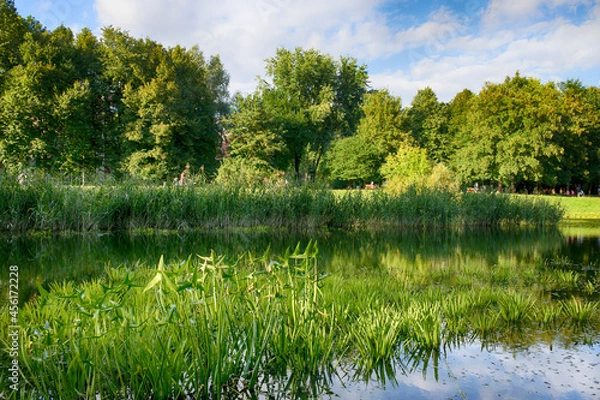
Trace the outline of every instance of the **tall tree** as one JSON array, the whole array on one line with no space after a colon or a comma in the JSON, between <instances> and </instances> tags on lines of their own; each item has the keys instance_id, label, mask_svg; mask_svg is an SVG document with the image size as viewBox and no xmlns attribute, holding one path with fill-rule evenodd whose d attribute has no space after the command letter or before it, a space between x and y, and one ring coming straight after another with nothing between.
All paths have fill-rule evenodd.
<instances>
[{"instance_id":1,"label":"tall tree","mask_svg":"<svg viewBox=\"0 0 600 400\"><path fill-rule=\"evenodd\" d=\"M337 136L347 136L351 128L356 124L360 101L366 89L367 80L366 67L357 65L354 59L343 59L336 63L331 56L322 54L315 50L304 50L297 48L294 52L284 49L278 49L275 57L267 60L267 75L272 84L264 83L261 90L265 105L273 115L277 131L285 144L288 159L297 177L301 175L301 164L305 165L309 174L314 176L332 140Z\"/></svg>"},{"instance_id":2,"label":"tall tree","mask_svg":"<svg viewBox=\"0 0 600 400\"><path fill-rule=\"evenodd\" d=\"M439 162L443 162L447 161L449 154L449 147L451 142L448 132L448 120L445 105L437 100L437 95L429 86L424 89L419 90L415 96L407 113L407 124L417 144L426 149L429 157L432 161Z\"/></svg>"},{"instance_id":3,"label":"tall tree","mask_svg":"<svg viewBox=\"0 0 600 400\"><path fill-rule=\"evenodd\" d=\"M379 170L383 162L381 153L375 144L371 141L366 141L359 134L334 141L330 150L327 155L327 169L330 180L337 180L354 186L355 183L361 183L380 180L381 175Z\"/></svg>"},{"instance_id":4,"label":"tall tree","mask_svg":"<svg viewBox=\"0 0 600 400\"><path fill-rule=\"evenodd\" d=\"M386 89L365 94L361 110L362 117L357 128L357 135L335 140L330 151L327 156L327 162L328 170L332 179L344 181L377 181L381 179L380 169L386 157L397 150L399 146L412 140L409 133L403 131L403 113L401 103L401 99L393 96Z\"/></svg>"},{"instance_id":5,"label":"tall tree","mask_svg":"<svg viewBox=\"0 0 600 400\"><path fill-rule=\"evenodd\" d=\"M556 144L556 134L558 122L558 92L552 84L542 85L537 79L521 77L518 72L514 78L507 77L502 84L487 84L478 96L464 128L462 147L454 154L453 163L463 181L494 181L501 185L510 185L511 190L515 190L517 184L522 182L543 183L544 171L543 165L550 158L560 155L563 150Z\"/></svg>"},{"instance_id":6,"label":"tall tree","mask_svg":"<svg viewBox=\"0 0 600 400\"><path fill-rule=\"evenodd\" d=\"M18 50L19 46L22 41L26 31L26 27L24 22L20 15L18 14L13 0L0 0L0 78L14 66L19 64L19 55Z\"/></svg>"},{"instance_id":7,"label":"tall tree","mask_svg":"<svg viewBox=\"0 0 600 400\"><path fill-rule=\"evenodd\" d=\"M90 100L88 83L79 75L74 67L75 48L73 35L70 29L61 26L50 32L45 31L40 34L32 32L26 33L19 50L20 64L11 68L6 75L0 106L2 136L0 138L0 155L2 162L7 168L17 171L27 167L35 167L66 172L78 171L89 166L93 158L85 142L89 142L90 131L88 121Z\"/></svg>"},{"instance_id":8,"label":"tall tree","mask_svg":"<svg viewBox=\"0 0 600 400\"><path fill-rule=\"evenodd\" d=\"M228 143L230 156L242 158L253 161L263 161L273 168L282 170L286 168L283 156L286 147L282 139L277 133L271 117L262 103L263 98L258 91L245 97L238 93L235 97L232 106L235 111L225 121L228 133Z\"/></svg>"},{"instance_id":9,"label":"tall tree","mask_svg":"<svg viewBox=\"0 0 600 400\"><path fill-rule=\"evenodd\" d=\"M401 144L411 140L410 134L403 129L404 117L401 100L399 97L392 96L387 90L378 90L366 94L361 108L363 115L357 129L357 134L366 142L372 142L376 147L383 157L395 151Z\"/></svg>"},{"instance_id":10,"label":"tall tree","mask_svg":"<svg viewBox=\"0 0 600 400\"><path fill-rule=\"evenodd\" d=\"M187 164L196 169L204 167L209 173L216 169L216 154L220 144L220 138L216 121L217 107L216 101L218 94L210 90L209 69L202 54L195 48L189 51L179 46L168 50L159 45L148 46L149 54L159 63L154 71L148 70L147 82L137 87L132 84L126 84L124 92L125 117L127 121L124 137L126 141L127 155L123 163L124 170L130 174L153 179L165 179L183 170Z\"/></svg>"},{"instance_id":11,"label":"tall tree","mask_svg":"<svg viewBox=\"0 0 600 400\"><path fill-rule=\"evenodd\" d=\"M560 119L556 139L557 145L564 149L563 153L556 157L550 159L545 163L547 182L550 186L558 185L564 187L579 185L588 186L594 184L600 184L600 169L598 165L599 157L598 150L600 143L600 100L598 88L592 87L586 88L579 80L569 80L560 84L560 102L557 110Z\"/></svg>"}]
</instances>

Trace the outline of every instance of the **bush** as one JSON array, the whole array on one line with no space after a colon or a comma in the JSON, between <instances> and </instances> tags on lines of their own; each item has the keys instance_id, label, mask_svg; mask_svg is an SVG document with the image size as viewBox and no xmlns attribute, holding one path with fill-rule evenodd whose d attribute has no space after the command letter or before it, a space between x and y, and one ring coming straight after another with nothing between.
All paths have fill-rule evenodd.
<instances>
[{"instance_id":1,"label":"bush","mask_svg":"<svg viewBox=\"0 0 600 400\"><path fill-rule=\"evenodd\" d=\"M250 187L267 184L283 184L283 172L275 169L263 160L231 157L225 159L218 170L215 182L219 184Z\"/></svg>"}]
</instances>

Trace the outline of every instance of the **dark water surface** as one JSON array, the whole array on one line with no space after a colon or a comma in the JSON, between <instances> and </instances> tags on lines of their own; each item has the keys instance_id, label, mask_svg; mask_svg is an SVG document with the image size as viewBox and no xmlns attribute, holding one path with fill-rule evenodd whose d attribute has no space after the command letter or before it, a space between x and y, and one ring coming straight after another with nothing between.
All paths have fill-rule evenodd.
<instances>
[{"instance_id":1,"label":"dark water surface","mask_svg":"<svg viewBox=\"0 0 600 400\"><path fill-rule=\"evenodd\" d=\"M85 280L102 274L107 266L139 263L154 266L162 254L167 262L180 262L192 254L208 255L211 250L235 259L239 254L249 251L259 255L270 247L274 254L283 253L287 247L304 246L312 239L318 242L321 267L332 273L388 268L396 264L448 264L474 262L492 266L507 262L519 264L541 263L545 260L564 260L577 267L578 273L597 274L600 267L600 221L595 221L566 222L555 229L438 231L302 232L259 230L118 233L114 234L4 236L0 238L0 269L7 272L10 265L19 266L19 294L21 303L34 295L38 284L48 287L51 282L68 279ZM353 371L340 371L323 392L316 391L312 397L351 399L457 398L480 399L502 398L553 399L600 399L600 332L589 342L539 342L504 347L494 346L475 340L455 345L436 354L428 354L409 368L400 362L387 366L382 373L371 377L357 377ZM3 273L0 282L1 291L6 294L8 273ZM270 398L285 398L274 393Z\"/></svg>"}]
</instances>

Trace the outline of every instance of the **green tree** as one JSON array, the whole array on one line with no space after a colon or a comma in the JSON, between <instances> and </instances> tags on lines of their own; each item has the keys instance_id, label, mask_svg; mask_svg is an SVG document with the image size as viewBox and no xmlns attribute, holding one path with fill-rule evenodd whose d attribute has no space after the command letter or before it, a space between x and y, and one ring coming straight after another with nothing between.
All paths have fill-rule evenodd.
<instances>
[{"instance_id":1,"label":"green tree","mask_svg":"<svg viewBox=\"0 0 600 400\"><path fill-rule=\"evenodd\" d=\"M426 184L427 177L432 173L432 165L425 149L406 143L400 145L396 152L386 158L385 162L381 168L381 173L388 181L388 187L394 191L403 191L412 186L421 186Z\"/></svg>"},{"instance_id":2,"label":"green tree","mask_svg":"<svg viewBox=\"0 0 600 400\"><path fill-rule=\"evenodd\" d=\"M121 167L129 174L145 178L166 180L169 176L178 175L188 163L193 170L202 168L209 173L214 172L217 166L216 161L217 150L220 146L220 138L217 123L217 93L211 92L208 67L201 52L196 48L188 50L178 46L168 50L157 44L151 45L145 43L151 57L159 63L154 71L148 70L149 75L145 83L137 87L133 84L126 84L123 93L123 100L126 122L124 136L127 154Z\"/></svg>"},{"instance_id":3,"label":"green tree","mask_svg":"<svg viewBox=\"0 0 600 400\"><path fill-rule=\"evenodd\" d=\"M285 145L276 130L271 117L263 103L263 98L258 91L245 97L240 94L235 96L232 106L235 111L225 120L228 134L227 140L231 157L264 162L273 168L282 170L286 168L283 156L285 149Z\"/></svg>"},{"instance_id":4,"label":"green tree","mask_svg":"<svg viewBox=\"0 0 600 400\"><path fill-rule=\"evenodd\" d=\"M404 117L400 98L392 96L387 90L380 90L371 92L365 95L362 110L363 117L361 119L357 129L357 134L366 142L370 142L375 145L382 157L385 157L397 149L400 144L405 143L411 140L409 133L403 130L403 123Z\"/></svg>"},{"instance_id":5,"label":"green tree","mask_svg":"<svg viewBox=\"0 0 600 400\"><path fill-rule=\"evenodd\" d=\"M273 116L273 123L286 148L287 161L292 167L297 177L300 177L302 164L306 165L306 171L314 177L332 140L336 137L347 136L357 120L359 105L366 88L367 76L365 67L357 65L354 59L342 59L339 63L334 61L331 56L322 54L315 50L304 50L297 48L294 52L284 49L278 49L275 57L267 60L267 74L272 84L263 83L261 91L265 106Z\"/></svg>"},{"instance_id":6,"label":"green tree","mask_svg":"<svg viewBox=\"0 0 600 400\"><path fill-rule=\"evenodd\" d=\"M35 33L31 32L26 33L19 49L20 64L13 67L7 72L0 107L2 136L0 138L0 156L3 164L10 170L17 171L31 167L68 172L79 171L93 164L93 157L87 144L91 135L89 124L89 106L91 102L88 83L77 72L74 66L75 47L73 34L69 29L61 26L50 32Z\"/></svg>"},{"instance_id":7,"label":"green tree","mask_svg":"<svg viewBox=\"0 0 600 400\"><path fill-rule=\"evenodd\" d=\"M335 140L327 156L327 165L330 178L342 181L357 181L361 182L381 180L380 169L386 157L393 152L402 144L411 140L410 135L402 130L403 118L402 108L400 99L389 94L388 90L372 91L365 95L361 109L363 115L357 128L357 135Z\"/></svg>"},{"instance_id":8,"label":"green tree","mask_svg":"<svg viewBox=\"0 0 600 400\"><path fill-rule=\"evenodd\" d=\"M353 186L356 183L362 183L372 181L379 181L381 177L379 170L382 164L381 152L373 142L366 141L359 135L339 139L333 142L332 146L327 155L327 168L330 179L345 182Z\"/></svg>"},{"instance_id":9,"label":"green tree","mask_svg":"<svg viewBox=\"0 0 600 400\"><path fill-rule=\"evenodd\" d=\"M570 80L560 84L560 98L558 110L560 120L556 137L556 143L565 151L556 157L551 158L544 164L546 180L549 186L572 187L576 185L588 186L599 182L598 151L600 127L600 103L597 95L598 89L593 87L585 88L580 81Z\"/></svg>"},{"instance_id":10,"label":"green tree","mask_svg":"<svg viewBox=\"0 0 600 400\"><path fill-rule=\"evenodd\" d=\"M21 63L21 58L19 48L24 39L24 37L28 30L26 22L18 13L13 0L0 0L0 91L5 77L8 71Z\"/></svg>"},{"instance_id":11,"label":"green tree","mask_svg":"<svg viewBox=\"0 0 600 400\"><path fill-rule=\"evenodd\" d=\"M48 159L50 155L47 148L49 144L46 139L50 136L48 105L46 99L40 95L39 82L45 69L43 65L14 66L9 72L5 84L6 88L0 101L0 129L2 133L0 137L0 162L10 171L16 173L26 168L38 166Z\"/></svg>"},{"instance_id":12,"label":"green tree","mask_svg":"<svg viewBox=\"0 0 600 400\"><path fill-rule=\"evenodd\" d=\"M419 90L411 102L411 106L407 112L406 124L417 144L426 149L430 159L436 162L444 162L448 159L451 141L448 132L448 120L446 108L444 104L438 101L437 96L429 86L424 89Z\"/></svg>"},{"instance_id":13,"label":"green tree","mask_svg":"<svg viewBox=\"0 0 600 400\"><path fill-rule=\"evenodd\" d=\"M544 179L544 165L551 158L559 156L563 150L556 144L556 135L558 123L558 101L559 93L553 84L542 85L537 79L521 77L518 72L514 78L507 77L502 84L487 84L477 97L464 129L461 146L454 155L453 164L463 182L478 181L496 181L500 185L509 185L514 192L518 183L530 182L535 185L542 184Z\"/></svg>"}]
</instances>

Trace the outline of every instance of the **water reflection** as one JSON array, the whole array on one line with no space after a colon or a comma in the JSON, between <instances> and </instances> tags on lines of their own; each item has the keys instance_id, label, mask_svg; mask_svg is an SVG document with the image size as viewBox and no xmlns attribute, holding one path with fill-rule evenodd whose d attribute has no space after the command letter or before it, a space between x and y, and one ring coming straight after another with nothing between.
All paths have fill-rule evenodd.
<instances>
[{"instance_id":1,"label":"water reflection","mask_svg":"<svg viewBox=\"0 0 600 400\"><path fill-rule=\"evenodd\" d=\"M558 260L553 264L547 264L549 268L559 268L595 276L600 266L600 226L566 226L559 229L438 231L300 232L261 230L202 231L161 233L155 232L127 234L3 237L0 241L0 264L5 272L10 265L19 265L21 302L35 294L36 284L49 285L52 281L68 279L84 280L101 274L107 265L132 264L139 263L154 265L162 254L170 262L182 261L190 254L209 254L211 250L233 258L246 251L261 254L270 247L275 255L299 244L304 247L310 239L319 241L320 264L327 272L350 276L358 276L366 271L388 273L396 268L441 268L467 264L485 265L490 268L506 265L543 264L543 260ZM421 350L400 347L396 358L367 371L356 370L343 364L319 376L303 377L287 376L285 372L280 377L264 377L264 393L249 394L252 398L340 398L344 399L443 398L563 398L582 399L593 398L600 390L600 348L595 331L589 344L550 335L548 341L538 332L506 329L498 336L482 342L479 338L462 337L440 349ZM4 293L6 284L6 273L0 282Z\"/></svg>"},{"instance_id":2,"label":"water reflection","mask_svg":"<svg viewBox=\"0 0 600 400\"><path fill-rule=\"evenodd\" d=\"M330 272L354 274L358 271L391 268L398 264L413 263L423 265L452 265L471 262L492 266L508 262L518 264L539 262L545 259L568 259L592 271L600 266L600 226L592 232L588 227L585 235L569 227L565 234L560 229L503 231L499 230L437 231L388 231L348 232L332 231L300 232L277 230L226 230L179 232L157 232L46 236L40 235L14 237L10 236L0 237L0 268L6 270L11 265L19 265L22 301L28 299L37 284L47 285L51 282L66 279L83 280L99 275L110 265L142 263L153 266L162 255L171 262L183 260L190 254L209 254L210 250L233 257L248 251L261 254L270 247L274 254L280 254L299 243L304 247L311 239L318 241L322 266ZM1 277L0 286L6 285L5 277Z\"/></svg>"},{"instance_id":3,"label":"water reflection","mask_svg":"<svg viewBox=\"0 0 600 400\"><path fill-rule=\"evenodd\" d=\"M600 391L600 345L577 348L554 348L541 344L518 350L495 347L482 348L481 343L474 341L440 355L437 360L412 371L408 371L404 368L395 368L394 379L382 384L380 380L337 383L331 388L342 399L456 399L462 398L475 399L507 398L522 399L588 399L595 398Z\"/></svg>"}]
</instances>

